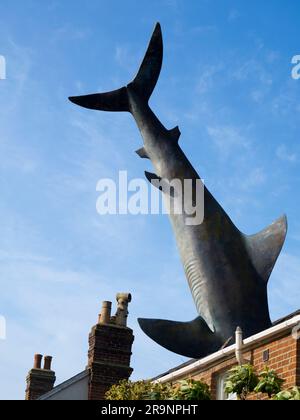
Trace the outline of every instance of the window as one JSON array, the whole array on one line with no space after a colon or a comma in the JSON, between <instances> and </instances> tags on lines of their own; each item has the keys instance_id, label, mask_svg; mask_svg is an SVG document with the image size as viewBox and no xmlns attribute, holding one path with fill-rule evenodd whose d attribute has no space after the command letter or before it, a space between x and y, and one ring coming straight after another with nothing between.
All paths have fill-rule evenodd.
<instances>
[{"instance_id":1,"label":"window","mask_svg":"<svg viewBox=\"0 0 300 420\"><path fill-rule=\"evenodd\" d=\"M225 393L225 383L228 376L228 372L224 372L218 376L217 381L217 400L237 400L237 398L236 394L231 394L229 395Z\"/></svg>"}]
</instances>

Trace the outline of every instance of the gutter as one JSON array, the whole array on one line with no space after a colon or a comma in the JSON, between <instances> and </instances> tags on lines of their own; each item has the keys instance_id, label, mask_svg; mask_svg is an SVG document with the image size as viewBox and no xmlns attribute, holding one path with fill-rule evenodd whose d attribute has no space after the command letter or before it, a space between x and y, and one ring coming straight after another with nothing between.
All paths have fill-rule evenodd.
<instances>
[{"instance_id":1,"label":"gutter","mask_svg":"<svg viewBox=\"0 0 300 420\"><path fill-rule=\"evenodd\" d=\"M215 363L219 361L230 357L235 356L236 348L235 344L223 349L195 362L176 371L168 374L154 381L155 382L171 382L179 379L183 376L187 376L192 374L201 369L204 370L206 366ZM299 324L300 326L300 314L290 319L261 332L250 337L244 340L243 348L243 352L247 352L254 345L263 341L267 341L274 336L279 335Z\"/></svg>"}]
</instances>

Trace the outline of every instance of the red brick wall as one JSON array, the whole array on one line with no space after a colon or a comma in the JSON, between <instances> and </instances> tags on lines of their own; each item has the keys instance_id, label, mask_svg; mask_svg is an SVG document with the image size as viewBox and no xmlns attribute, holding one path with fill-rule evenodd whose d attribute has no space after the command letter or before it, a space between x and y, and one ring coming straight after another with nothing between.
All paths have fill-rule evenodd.
<instances>
[{"instance_id":1,"label":"red brick wall","mask_svg":"<svg viewBox=\"0 0 300 420\"><path fill-rule=\"evenodd\" d=\"M300 387L300 339L298 339L297 342L297 352L296 369L296 385Z\"/></svg>"},{"instance_id":2,"label":"red brick wall","mask_svg":"<svg viewBox=\"0 0 300 420\"><path fill-rule=\"evenodd\" d=\"M296 385L300 386L300 340L296 340L292 337L290 332L286 333L286 334L270 342L262 342L260 345L256 344L255 347L245 353L244 357L252 363L258 373L266 366L276 371L281 378L285 380L284 389ZM232 356L221 362L220 361L198 372L191 375L191 378L200 379L207 383L211 388L212 396L215 400L217 393L217 380L220 374L221 374L237 364L235 357ZM265 350L269 350L269 360L266 362L263 361L263 353ZM264 398L261 396L253 395L248 399L259 399Z\"/></svg>"},{"instance_id":3,"label":"red brick wall","mask_svg":"<svg viewBox=\"0 0 300 420\"><path fill-rule=\"evenodd\" d=\"M52 371L41 369L32 369L29 373L26 379L27 384L25 398L27 400L35 400L46 393L53 389L55 381L55 373Z\"/></svg>"},{"instance_id":4,"label":"red brick wall","mask_svg":"<svg viewBox=\"0 0 300 420\"><path fill-rule=\"evenodd\" d=\"M130 367L131 349L134 338L132 330L126 327L115 326L111 325L99 324L92 328L89 338L88 366L90 369L89 400L103 400L108 389L113 385L124 379L129 379L133 369Z\"/></svg>"}]
</instances>

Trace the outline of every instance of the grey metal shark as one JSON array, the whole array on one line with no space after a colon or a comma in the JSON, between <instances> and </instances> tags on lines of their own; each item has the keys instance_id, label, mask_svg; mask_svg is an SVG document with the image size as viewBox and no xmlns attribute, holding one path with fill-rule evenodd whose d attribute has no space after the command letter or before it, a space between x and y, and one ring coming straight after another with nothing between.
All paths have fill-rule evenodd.
<instances>
[{"instance_id":1,"label":"grey metal shark","mask_svg":"<svg viewBox=\"0 0 300 420\"><path fill-rule=\"evenodd\" d=\"M180 322L152 319L139 319L139 323L144 332L159 344L173 352L192 358L200 358L218 350L229 343L237 326L241 327L246 338L271 326L267 295L267 282L286 238L287 226L286 216L282 217L260 233L252 236L245 235L239 231L219 204L205 187L204 196L204 219L201 225L189 225L185 223L186 214L175 214L171 212L170 217L175 234L181 258L189 285L199 316L191 322ZM126 111L132 114L143 137L144 147L137 152L141 158L150 158L157 175L146 173L148 179L182 180L187 179L198 180L199 176L183 152L178 143L180 132L178 127L169 130L164 127L149 107L148 102L158 79L162 65L163 51L161 28L157 23L145 56L137 75L132 82L118 90L110 92L68 98L74 103L89 109L108 111Z\"/></svg>"}]
</instances>

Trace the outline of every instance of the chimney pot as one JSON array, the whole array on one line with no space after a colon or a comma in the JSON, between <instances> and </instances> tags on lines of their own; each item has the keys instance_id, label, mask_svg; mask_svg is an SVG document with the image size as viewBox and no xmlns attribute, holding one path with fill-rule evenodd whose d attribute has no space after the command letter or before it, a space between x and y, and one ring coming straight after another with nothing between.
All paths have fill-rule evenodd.
<instances>
[{"instance_id":1,"label":"chimney pot","mask_svg":"<svg viewBox=\"0 0 300 420\"><path fill-rule=\"evenodd\" d=\"M40 354L35 354L34 357L34 364L33 368L36 369L41 369L41 364L43 356Z\"/></svg>"},{"instance_id":2,"label":"chimney pot","mask_svg":"<svg viewBox=\"0 0 300 420\"><path fill-rule=\"evenodd\" d=\"M131 302L132 297L130 293L118 293L116 296L117 304L118 304L117 308L116 319L116 324L120 326L125 327L127 326L128 309L128 305L130 301Z\"/></svg>"},{"instance_id":3,"label":"chimney pot","mask_svg":"<svg viewBox=\"0 0 300 420\"><path fill-rule=\"evenodd\" d=\"M102 304L101 314L100 315L98 321L99 324L109 324L111 319L111 309L112 303L109 301L104 301Z\"/></svg>"},{"instance_id":4,"label":"chimney pot","mask_svg":"<svg viewBox=\"0 0 300 420\"><path fill-rule=\"evenodd\" d=\"M44 370L49 370L49 371L51 370L52 356L45 356L44 359Z\"/></svg>"}]
</instances>

